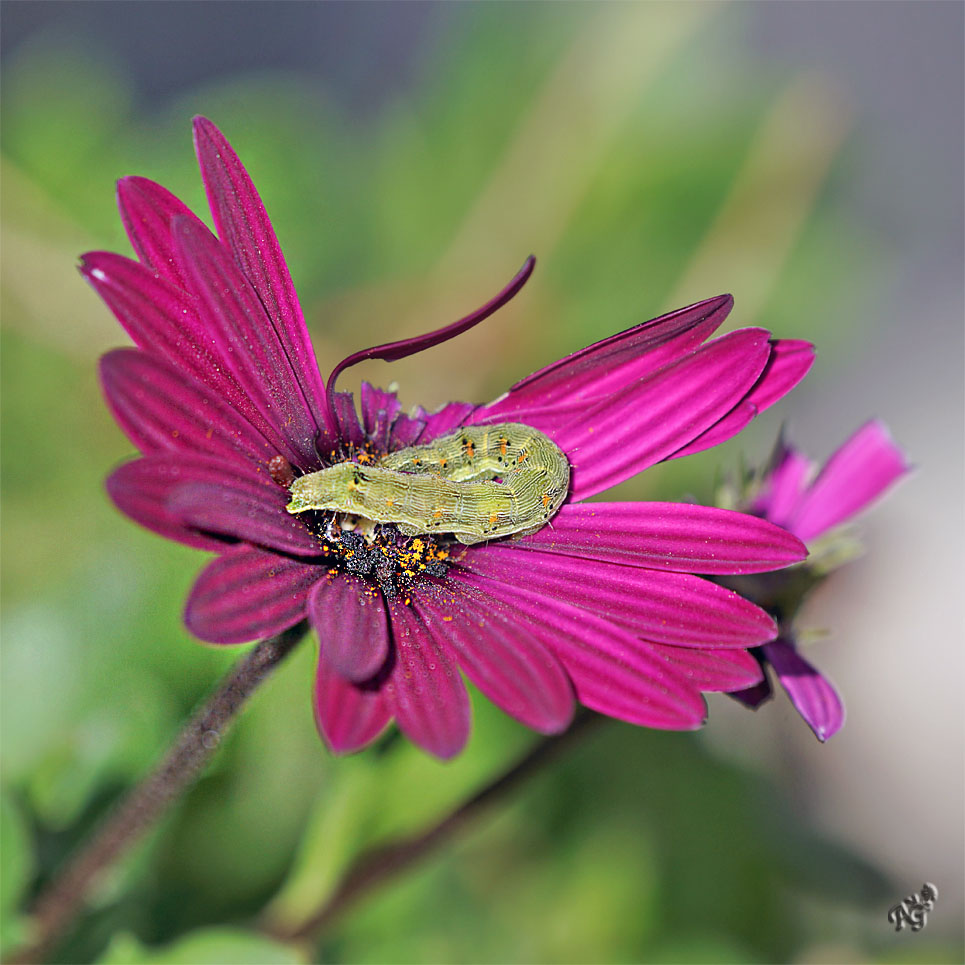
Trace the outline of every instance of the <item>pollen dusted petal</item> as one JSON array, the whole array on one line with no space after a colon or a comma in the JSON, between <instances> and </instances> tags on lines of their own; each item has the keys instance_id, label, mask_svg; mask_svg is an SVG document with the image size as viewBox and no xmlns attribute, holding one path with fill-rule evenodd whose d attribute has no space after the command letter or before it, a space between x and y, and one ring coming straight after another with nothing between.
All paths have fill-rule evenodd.
<instances>
[{"instance_id":1,"label":"pollen dusted petal","mask_svg":"<svg viewBox=\"0 0 965 965\"><path fill-rule=\"evenodd\" d=\"M165 360L187 378L199 382L234 409L280 452L297 461L298 455L276 428L258 411L229 368L208 328L197 315L197 300L166 282L138 263L109 253L92 252L82 257L81 272L105 301L138 346L151 355Z\"/></svg>"},{"instance_id":2,"label":"pollen dusted petal","mask_svg":"<svg viewBox=\"0 0 965 965\"><path fill-rule=\"evenodd\" d=\"M254 289L278 337L317 425L324 425L325 390L300 306L283 254L258 192L236 154L218 128L203 116L194 119L195 146L210 207L219 236Z\"/></svg>"},{"instance_id":3,"label":"pollen dusted petal","mask_svg":"<svg viewBox=\"0 0 965 965\"><path fill-rule=\"evenodd\" d=\"M893 441L883 423L874 419L859 429L830 457L814 482L804 494L796 510L787 520L787 527L805 541L815 539L831 528L844 522L865 509L910 470L903 454Z\"/></svg>"},{"instance_id":4,"label":"pollen dusted petal","mask_svg":"<svg viewBox=\"0 0 965 965\"><path fill-rule=\"evenodd\" d=\"M173 242L171 227L174 217L184 217L202 224L195 214L167 189L147 178L133 176L120 179L117 185L117 200L123 224L138 258L145 267L181 289L187 289L187 284Z\"/></svg>"},{"instance_id":5,"label":"pollen dusted petal","mask_svg":"<svg viewBox=\"0 0 965 965\"><path fill-rule=\"evenodd\" d=\"M389 630L384 601L380 592L366 581L348 574L339 574L332 577L320 580L309 595L309 616L319 637L326 662L333 672L351 682L363 682L373 677L384 664L389 650Z\"/></svg>"},{"instance_id":6,"label":"pollen dusted petal","mask_svg":"<svg viewBox=\"0 0 965 965\"><path fill-rule=\"evenodd\" d=\"M844 725L844 709L836 690L826 678L798 654L793 645L783 638L763 647L764 653L793 704L818 738L823 742L835 734Z\"/></svg>"},{"instance_id":7,"label":"pollen dusted petal","mask_svg":"<svg viewBox=\"0 0 965 965\"><path fill-rule=\"evenodd\" d=\"M572 719L574 708L573 686L556 656L531 635L528 625L502 619L497 612L481 610L469 595L446 588L425 587L412 602L426 623L431 623L443 631L441 638L454 655L464 673L490 700L511 716L540 733L552 734L564 731Z\"/></svg>"},{"instance_id":8,"label":"pollen dusted petal","mask_svg":"<svg viewBox=\"0 0 965 965\"><path fill-rule=\"evenodd\" d=\"M463 566L474 575L496 581L501 590L522 584L556 606L564 601L582 611L594 613L638 637L648 641L686 647L752 647L774 639L777 632L773 619L763 610L728 589L687 573L662 572L595 560L580 560L552 554L522 553L508 544L475 547Z\"/></svg>"},{"instance_id":9,"label":"pollen dusted petal","mask_svg":"<svg viewBox=\"0 0 965 965\"><path fill-rule=\"evenodd\" d=\"M633 382L583 413L579 419L531 419L529 423L546 434L568 454L573 470L571 490L573 500L581 500L636 475L689 442L737 405L761 373L770 351L765 330L747 329L733 332L711 342L685 358L664 367L641 381Z\"/></svg>"},{"instance_id":10,"label":"pollen dusted petal","mask_svg":"<svg viewBox=\"0 0 965 965\"><path fill-rule=\"evenodd\" d=\"M395 663L385 689L387 700L399 727L408 738L428 752L443 759L449 759L461 751L469 737L471 717L469 700L459 672L442 642L444 631L424 619L421 614L397 601L390 606Z\"/></svg>"},{"instance_id":11,"label":"pollen dusted petal","mask_svg":"<svg viewBox=\"0 0 965 965\"><path fill-rule=\"evenodd\" d=\"M199 453L231 459L240 457L261 465L278 452L251 423L221 399L217 392L198 383L166 361L136 349L125 348L111 351L100 359L100 375L105 395L115 417L133 443L145 454L159 451Z\"/></svg>"},{"instance_id":12,"label":"pollen dusted petal","mask_svg":"<svg viewBox=\"0 0 965 965\"><path fill-rule=\"evenodd\" d=\"M360 750L376 739L389 723L392 717L383 690L358 686L346 680L333 670L323 652L319 656L314 689L314 712L317 727L323 740L335 754L345 754Z\"/></svg>"},{"instance_id":13,"label":"pollen dusted petal","mask_svg":"<svg viewBox=\"0 0 965 965\"><path fill-rule=\"evenodd\" d=\"M616 562L622 565L678 572L713 574L733 574L761 572L780 568L804 559L808 552L801 541L773 523L742 513L693 504L648 502L640 503L606 503L564 504L549 525L513 544L514 549L558 554L577 558Z\"/></svg>"},{"instance_id":14,"label":"pollen dusted petal","mask_svg":"<svg viewBox=\"0 0 965 965\"><path fill-rule=\"evenodd\" d=\"M205 641L220 644L241 643L276 634L296 624L306 617L308 594L320 575L318 567L246 545L240 545L230 549L203 569L197 579L186 604L185 621L190 631Z\"/></svg>"},{"instance_id":15,"label":"pollen dusted petal","mask_svg":"<svg viewBox=\"0 0 965 965\"><path fill-rule=\"evenodd\" d=\"M287 438L299 456L299 465L310 465L316 461L316 440L320 451L331 448L307 405L290 362L255 292L225 250L208 230L182 218L176 218L173 225L175 244L192 292L197 298L221 357L227 359L234 376L266 420Z\"/></svg>"}]
</instances>

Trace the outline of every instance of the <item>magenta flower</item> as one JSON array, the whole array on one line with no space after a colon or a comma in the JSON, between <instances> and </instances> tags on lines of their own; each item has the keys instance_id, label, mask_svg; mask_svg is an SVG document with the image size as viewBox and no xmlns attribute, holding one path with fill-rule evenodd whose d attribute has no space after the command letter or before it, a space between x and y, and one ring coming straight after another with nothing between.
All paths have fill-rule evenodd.
<instances>
[{"instance_id":1,"label":"magenta flower","mask_svg":"<svg viewBox=\"0 0 965 965\"><path fill-rule=\"evenodd\" d=\"M560 732L571 719L575 701L614 717L650 727L683 729L699 727L706 713L701 691L731 691L760 681L762 671L747 650L776 637L775 620L734 592L692 574L756 573L785 566L804 557L803 543L772 523L749 515L696 505L583 501L660 461L699 451L731 437L803 378L813 359L808 343L772 340L761 328L736 331L705 343L731 309L732 299L723 295L637 326L589 347L523 380L490 405L452 403L435 412L403 413L395 395L362 383L359 418L350 393L334 393L334 377L362 358L398 359L438 343L479 322L515 294L533 269L531 259L506 290L473 315L437 332L352 355L322 381L284 259L259 196L233 150L210 120L197 118L195 144L218 238L166 189L143 178L124 178L117 187L121 215L139 261L104 252L85 254L81 270L138 345L106 354L100 371L108 405L143 457L122 466L107 480L108 492L122 512L161 535L218 555L200 574L187 603L185 621L194 634L211 643L232 644L270 635L308 618L321 641L314 702L319 731L332 750L346 752L368 745L393 719L404 734L433 755L449 758L462 748L470 731L470 706L462 674L503 710L538 732ZM356 532L326 513L286 513L292 477L349 459L363 463L467 425L524 422L555 440L572 465L570 494L550 525L531 535L465 547L444 536L405 537L391 523Z\"/></svg>"},{"instance_id":2,"label":"magenta flower","mask_svg":"<svg viewBox=\"0 0 965 965\"><path fill-rule=\"evenodd\" d=\"M786 528L811 545L870 506L910 469L882 423L873 419L854 433L830 458L813 481L814 467L801 451L781 444L773 465L748 509ZM794 613L806 594L830 571L818 556L780 575L759 593L748 593L779 617L782 636L754 651L764 666L771 666L796 709L822 742L840 730L845 718L843 703L831 682L798 653L790 625ZM754 709L772 696L771 684L766 677L754 686L731 694Z\"/></svg>"}]
</instances>

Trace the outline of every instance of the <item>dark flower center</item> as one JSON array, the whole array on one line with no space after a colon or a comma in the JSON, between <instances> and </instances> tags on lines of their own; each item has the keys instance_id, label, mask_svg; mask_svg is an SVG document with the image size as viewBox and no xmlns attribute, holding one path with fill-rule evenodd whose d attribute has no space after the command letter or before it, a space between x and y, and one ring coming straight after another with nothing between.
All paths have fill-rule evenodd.
<instances>
[{"instance_id":1,"label":"dark flower center","mask_svg":"<svg viewBox=\"0 0 965 965\"><path fill-rule=\"evenodd\" d=\"M332 569L364 578L378 587L386 599L408 601L408 594L412 587L428 578L441 578L447 574L451 554L450 541L444 537L422 535L413 537L405 536L393 524L369 524L355 528L349 516L318 512L303 515L311 517L306 521L322 542L322 556Z\"/></svg>"}]
</instances>

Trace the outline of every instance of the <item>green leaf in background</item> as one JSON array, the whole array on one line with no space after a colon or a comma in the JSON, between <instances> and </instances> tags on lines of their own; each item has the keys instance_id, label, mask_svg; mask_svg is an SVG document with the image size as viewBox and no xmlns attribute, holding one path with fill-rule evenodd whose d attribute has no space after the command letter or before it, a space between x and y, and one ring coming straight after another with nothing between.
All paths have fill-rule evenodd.
<instances>
[{"instance_id":1,"label":"green leaf in background","mask_svg":"<svg viewBox=\"0 0 965 965\"><path fill-rule=\"evenodd\" d=\"M118 935L102 957L97 960L97 965L301 965L304 961L292 949L259 935L238 929L212 928L189 933L179 940L161 949L152 948L141 944L134 936L127 934Z\"/></svg>"},{"instance_id":2,"label":"green leaf in background","mask_svg":"<svg viewBox=\"0 0 965 965\"><path fill-rule=\"evenodd\" d=\"M0 931L3 949L14 946L26 937L25 925L18 913L18 906L24 891L32 877L32 854L30 836L25 822L18 809L7 794L1 794L0 799Z\"/></svg>"}]
</instances>

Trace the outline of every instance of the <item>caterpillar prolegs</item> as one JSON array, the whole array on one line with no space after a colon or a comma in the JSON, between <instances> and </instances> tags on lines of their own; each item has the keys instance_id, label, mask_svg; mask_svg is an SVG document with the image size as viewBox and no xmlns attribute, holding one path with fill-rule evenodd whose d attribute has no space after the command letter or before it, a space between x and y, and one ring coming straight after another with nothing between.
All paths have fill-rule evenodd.
<instances>
[{"instance_id":1,"label":"caterpillar prolegs","mask_svg":"<svg viewBox=\"0 0 965 965\"><path fill-rule=\"evenodd\" d=\"M565 455L547 436L524 424L509 423L486 426L465 427L427 443L390 452L371 465L343 462L296 479L290 488L291 500L286 509L294 514L310 510L329 510L363 517L375 522L395 524L406 535L450 533L464 545L511 535L523 535L540 529L557 512L567 493L571 471Z\"/></svg>"}]
</instances>

